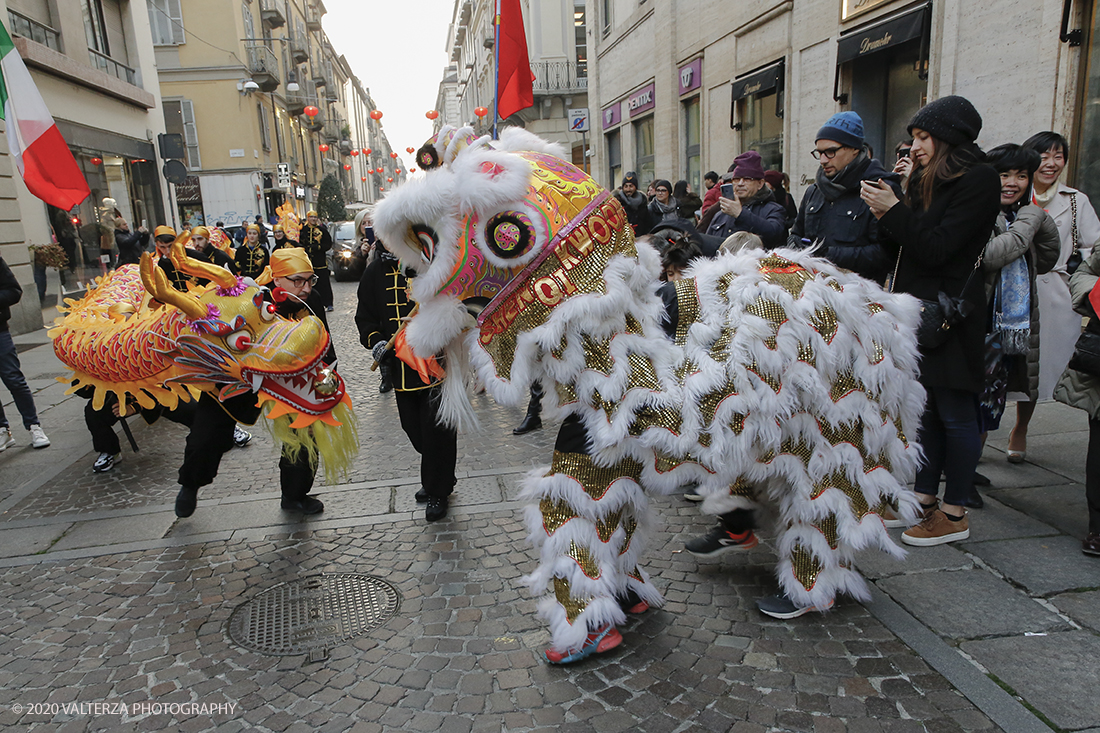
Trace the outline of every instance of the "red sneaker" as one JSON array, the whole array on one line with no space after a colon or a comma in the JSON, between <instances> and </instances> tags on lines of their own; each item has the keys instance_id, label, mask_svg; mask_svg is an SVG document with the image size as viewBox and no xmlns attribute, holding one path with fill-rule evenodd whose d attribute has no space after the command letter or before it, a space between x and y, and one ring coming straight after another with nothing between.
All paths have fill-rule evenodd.
<instances>
[{"instance_id":1,"label":"red sneaker","mask_svg":"<svg viewBox=\"0 0 1100 733\"><path fill-rule=\"evenodd\" d=\"M628 608L623 609L625 613L634 615L641 614L649 610L650 606L647 602L640 599L638 603Z\"/></svg>"},{"instance_id":2,"label":"red sneaker","mask_svg":"<svg viewBox=\"0 0 1100 733\"><path fill-rule=\"evenodd\" d=\"M590 632L581 648L570 651L564 652L551 648L544 651L544 655L547 661L553 664L567 664L584 659L594 653L602 653L610 650L622 643L623 639L620 632L613 626L607 625L601 629Z\"/></svg>"}]
</instances>

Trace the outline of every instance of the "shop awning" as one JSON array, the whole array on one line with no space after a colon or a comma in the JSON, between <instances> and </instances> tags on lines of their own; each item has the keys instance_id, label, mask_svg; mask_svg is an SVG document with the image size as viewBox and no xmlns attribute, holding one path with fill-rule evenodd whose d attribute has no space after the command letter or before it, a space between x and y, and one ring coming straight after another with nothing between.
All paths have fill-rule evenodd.
<instances>
[{"instance_id":1,"label":"shop awning","mask_svg":"<svg viewBox=\"0 0 1100 733\"><path fill-rule=\"evenodd\" d=\"M782 89L784 84L785 70L785 60L783 59L762 69L751 72L740 78L736 79L732 82L732 98L734 102L750 95L764 93L777 88Z\"/></svg>"},{"instance_id":2,"label":"shop awning","mask_svg":"<svg viewBox=\"0 0 1100 733\"><path fill-rule=\"evenodd\" d=\"M921 37L924 33L930 14L930 5L924 6L861 28L841 37L838 42L838 52L837 61L838 65L884 50Z\"/></svg>"}]
</instances>

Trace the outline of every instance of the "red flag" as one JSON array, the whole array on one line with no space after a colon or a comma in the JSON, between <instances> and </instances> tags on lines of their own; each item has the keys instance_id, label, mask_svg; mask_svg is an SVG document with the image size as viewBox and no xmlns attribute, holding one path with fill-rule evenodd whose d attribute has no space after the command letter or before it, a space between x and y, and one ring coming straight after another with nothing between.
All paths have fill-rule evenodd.
<instances>
[{"instance_id":1,"label":"red flag","mask_svg":"<svg viewBox=\"0 0 1100 733\"><path fill-rule=\"evenodd\" d=\"M523 109L534 106L532 83L534 76L531 71L521 9L519 0L500 0L498 76L498 116L502 120Z\"/></svg>"}]
</instances>

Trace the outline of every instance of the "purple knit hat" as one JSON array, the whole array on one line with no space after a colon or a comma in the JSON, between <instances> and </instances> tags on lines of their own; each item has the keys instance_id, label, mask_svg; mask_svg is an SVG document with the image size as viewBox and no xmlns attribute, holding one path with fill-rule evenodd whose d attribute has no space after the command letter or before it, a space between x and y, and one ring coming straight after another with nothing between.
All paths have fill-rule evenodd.
<instances>
[{"instance_id":1,"label":"purple knit hat","mask_svg":"<svg viewBox=\"0 0 1100 733\"><path fill-rule=\"evenodd\" d=\"M734 161L735 167L733 174L733 178L744 178L748 179L761 180L765 178L765 172L762 163L761 157L758 152L750 150L737 156Z\"/></svg>"}]
</instances>

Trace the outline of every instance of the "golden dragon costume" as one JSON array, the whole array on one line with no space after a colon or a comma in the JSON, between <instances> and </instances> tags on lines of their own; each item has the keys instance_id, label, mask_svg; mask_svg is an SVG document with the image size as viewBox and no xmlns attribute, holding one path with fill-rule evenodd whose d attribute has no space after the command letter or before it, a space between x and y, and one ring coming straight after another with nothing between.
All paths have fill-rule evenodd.
<instances>
[{"instance_id":1,"label":"golden dragon costume","mask_svg":"<svg viewBox=\"0 0 1100 733\"><path fill-rule=\"evenodd\" d=\"M175 290L147 252L139 265L125 265L105 276L81 300L67 300L64 314L50 332L57 357L74 372L58 381L71 382L70 393L87 386L94 389L93 405L101 409L108 393L114 393L123 404L129 396L148 409L158 403L172 409L205 391L221 400L254 392L279 438L324 459L325 473L331 480L346 471L358 448L351 403L342 377L322 363L330 338L320 320L312 316L297 321L279 317L274 304L264 300L265 289L250 279L235 276L227 270L188 257L180 240L172 246L170 258L177 269L210 282L183 292Z\"/></svg>"},{"instance_id":2,"label":"golden dragon costume","mask_svg":"<svg viewBox=\"0 0 1100 733\"><path fill-rule=\"evenodd\" d=\"M534 379L547 386L549 412L583 427L584 441L566 451L555 451L549 468L535 471L524 480L529 537L540 553L540 565L526 580L542 595L538 613L550 623L556 659L580 659L593 632L624 621L618 599L631 590L652 606L663 600L640 565L644 540L652 522L646 492L667 493L694 481L710 514L767 505L778 511L777 576L782 589L799 605L829 606L838 591L868 597L864 581L852 567L854 552L871 546L900 557L879 515L890 504L907 520L915 519L916 501L904 485L916 470L919 450L907 437L915 436L925 394L917 381L916 300L890 292L802 251L755 251L698 261L676 288L679 316L674 340L660 328L664 307L658 295L659 256L652 246L636 243L620 204L582 171L562 159L560 149L514 127L496 141L446 127L416 155L426 174L393 191L376 207L375 226L386 245L417 273L410 290L420 309L406 329L408 343L421 357L445 352L447 371L441 415L458 426L475 423L465 384L475 372L497 401L522 404Z\"/></svg>"}]
</instances>

